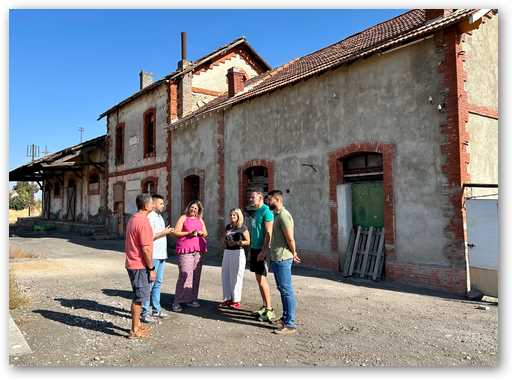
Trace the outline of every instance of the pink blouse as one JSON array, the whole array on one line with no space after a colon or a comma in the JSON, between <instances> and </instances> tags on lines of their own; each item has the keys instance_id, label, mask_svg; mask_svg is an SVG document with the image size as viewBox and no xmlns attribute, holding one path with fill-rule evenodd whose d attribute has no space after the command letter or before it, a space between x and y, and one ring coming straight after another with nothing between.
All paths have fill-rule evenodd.
<instances>
[{"instance_id":1,"label":"pink blouse","mask_svg":"<svg viewBox=\"0 0 512 380\"><path fill-rule=\"evenodd\" d=\"M176 244L176 253L179 254L197 252L203 253L207 252L207 242L204 237L196 236L185 236L177 239ZM203 225L200 219L195 217L186 217L183 226L182 231L185 232L196 231L200 231L203 229Z\"/></svg>"}]
</instances>

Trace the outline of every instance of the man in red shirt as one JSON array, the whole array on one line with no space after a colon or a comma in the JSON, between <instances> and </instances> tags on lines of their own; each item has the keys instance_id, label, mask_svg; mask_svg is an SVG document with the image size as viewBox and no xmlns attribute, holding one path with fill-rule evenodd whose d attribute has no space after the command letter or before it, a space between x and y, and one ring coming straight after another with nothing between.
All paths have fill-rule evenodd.
<instances>
[{"instance_id":1,"label":"man in red shirt","mask_svg":"<svg viewBox=\"0 0 512 380\"><path fill-rule=\"evenodd\" d=\"M133 298L131 308L132 324L129 338L144 337L148 335L150 331L149 327L142 326L140 320L141 306L144 302L149 300L150 292L150 282L155 281L156 277L156 273L153 266L153 233L147 215L153 209L152 199L149 194L139 194L136 198L136 203L138 211L130 218L127 224L125 236L125 266L129 276L133 291Z\"/></svg>"}]
</instances>

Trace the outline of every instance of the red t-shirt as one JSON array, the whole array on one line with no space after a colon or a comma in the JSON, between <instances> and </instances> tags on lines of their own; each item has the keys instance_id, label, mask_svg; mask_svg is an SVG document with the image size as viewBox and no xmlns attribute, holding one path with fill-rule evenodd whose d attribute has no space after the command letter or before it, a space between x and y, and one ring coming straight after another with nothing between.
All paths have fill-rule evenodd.
<instances>
[{"instance_id":1,"label":"red t-shirt","mask_svg":"<svg viewBox=\"0 0 512 380\"><path fill-rule=\"evenodd\" d=\"M125 236L125 252L126 258L125 265L127 269L142 269L146 268L143 251L143 246L150 246L152 251L153 245L153 232L149 220L146 215L136 212L129 220L127 224Z\"/></svg>"}]
</instances>

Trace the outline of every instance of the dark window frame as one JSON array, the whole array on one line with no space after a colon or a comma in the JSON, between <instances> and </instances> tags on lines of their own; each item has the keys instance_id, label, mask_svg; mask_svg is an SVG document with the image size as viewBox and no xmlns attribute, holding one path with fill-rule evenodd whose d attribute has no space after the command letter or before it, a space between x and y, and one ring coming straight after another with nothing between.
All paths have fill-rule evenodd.
<instances>
[{"instance_id":1,"label":"dark window frame","mask_svg":"<svg viewBox=\"0 0 512 380\"><path fill-rule=\"evenodd\" d=\"M115 131L115 152L114 150L115 156L115 164L116 166L123 165L124 163L124 133L125 125L124 123L120 123L116 126Z\"/></svg>"},{"instance_id":2,"label":"dark window frame","mask_svg":"<svg viewBox=\"0 0 512 380\"><path fill-rule=\"evenodd\" d=\"M156 157L156 108L152 107L144 112L143 117L143 127L144 149L144 158L152 157Z\"/></svg>"},{"instance_id":3,"label":"dark window frame","mask_svg":"<svg viewBox=\"0 0 512 380\"><path fill-rule=\"evenodd\" d=\"M154 193L157 193L158 185L158 177L147 177L141 181L141 192L144 193L149 193L150 195ZM154 189L152 192L148 192L147 190L147 186L150 184L152 184Z\"/></svg>"}]
</instances>

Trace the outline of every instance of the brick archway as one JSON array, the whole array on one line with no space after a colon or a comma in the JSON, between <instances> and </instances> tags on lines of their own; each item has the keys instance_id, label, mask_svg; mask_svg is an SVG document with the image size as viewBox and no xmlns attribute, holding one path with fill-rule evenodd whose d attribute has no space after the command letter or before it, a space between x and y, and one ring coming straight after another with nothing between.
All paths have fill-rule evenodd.
<instances>
[{"instance_id":1,"label":"brick archway","mask_svg":"<svg viewBox=\"0 0 512 380\"><path fill-rule=\"evenodd\" d=\"M245 196L247 188L247 180L245 172L249 168L256 166L258 166L266 168L268 176L268 187L269 191L273 190L274 184L274 163L272 160L254 159L248 161L244 164L238 168L239 188L239 206L242 210L244 208L244 204Z\"/></svg>"},{"instance_id":2,"label":"brick archway","mask_svg":"<svg viewBox=\"0 0 512 380\"><path fill-rule=\"evenodd\" d=\"M333 252L337 252L338 248L338 210L336 190L337 185L343 183L343 166L340 164L342 159L356 153L382 153L383 168L384 212L385 243L393 246L395 239L395 231L393 185L392 169L395 152L394 144L387 144L372 142L370 143L356 143L342 147L328 154L329 176L329 199L331 230L331 248ZM394 255L394 251L390 250L387 254Z\"/></svg>"},{"instance_id":3,"label":"brick archway","mask_svg":"<svg viewBox=\"0 0 512 380\"><path fill-rule=\"evenodd\" d=\"M199 187L198 196L199 199L204 205L205 201L204 197L205 193L204 189L205 179L205 170L197 168L189 168L183 172L182 176L181 185L181 200L182 210L184 210L187 205L186 203L185 194L188 190L186 187L186 181L187 177L197 176L199 180L198 182Z\"/></svg>"},{"instance_id":4,"label":"brick archway","mask_svg":"<svg viewBox=\"0 0 512 380\"><path fill-rule=\"evenodd\" d=\"M158 177L154 176L150 177L147 177L142 180L141 181L141 192L143 193L147 193L149 188L149 185L152 185L153 191L149 194L158 193Z\"/></svg>"}]
</instances>

